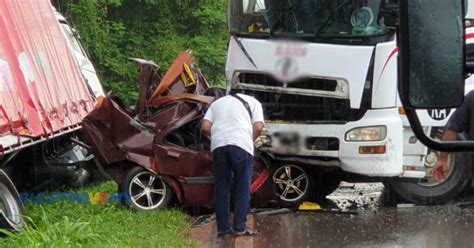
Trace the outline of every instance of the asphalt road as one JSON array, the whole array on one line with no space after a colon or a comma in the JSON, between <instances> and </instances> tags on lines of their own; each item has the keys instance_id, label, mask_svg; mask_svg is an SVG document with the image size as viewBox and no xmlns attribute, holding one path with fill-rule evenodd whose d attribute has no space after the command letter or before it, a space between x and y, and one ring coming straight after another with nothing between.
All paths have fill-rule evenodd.
<instances>
[{"instance_id":1,"label":"asphalt road","mask_svg":"<svg viewBox=\"0 0 474 248\"><path fill-rule=\"evenodd\" d=\"M474 247L474 208L461 208L457 202L450 205L435 207L417 206L404 204L388 207L384 206L381 195L384 187L380 184L343 184L335 193L328 197L330 203L328 208L336 208L344 211L343 213L334 211L320 212L293 212L266 216L253 215L247 223L262 234L251 237L234 237L216 238L215 222L193 229L192 235L201 241L198 247L360 247L427 247L432 248L443 247Z\"/></svg>"},{"instance_id":2,"label":"asphalt road","mask_svg":"<svg viewBox=\"0 0 474 248\"><path fill-rule=\"evenodd\" d=\"M254 227L263 233L253 238L253 247L428 247L432 248L441 247L474 247L474 209L462 209L456 206L446 206L444 207L421 207L399 208L387 208L376 211L360 211L357 215L326 213L293 213L276 216L254 217Z\"/></svg>"}]
</instances>

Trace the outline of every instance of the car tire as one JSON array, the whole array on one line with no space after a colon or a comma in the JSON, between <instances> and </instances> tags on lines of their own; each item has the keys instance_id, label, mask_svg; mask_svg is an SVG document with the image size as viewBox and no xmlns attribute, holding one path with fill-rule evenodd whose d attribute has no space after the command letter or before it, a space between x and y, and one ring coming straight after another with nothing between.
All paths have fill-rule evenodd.
<instances>
[{"instance_id":1,"label":"car tire","mask_svg":"<svg viewBox=\"0 0 474 248\"><path fill-rule=\"evenodd\" d=\"M449 155L450 157L450 166L454 166L452 171L445 181L436 185L430 186L426 186L420 183L412 182L390 181L391 188L401 197L410 202L423 205L437 205L446 203L456 198L466 186L470 179L472 174L471 163L471 156L467 153L454 153Z\"/></svg>"},{"instance_id":2,"label":"car tire","mask_svg":"<svg viewBox=\"0 0 474 248\"><path fill-rule=\"evenodd\" d=\"M15 187L13 183L4 171L0 169L0 228L5 229L11 231L19 231L24 224L23 218L25 210L22 202L18 192Z\"/></svg>"},{"instance_id":3,"label":"car tire","mask_svg":"<svg viewBox=\"0 0 474 248\"><path fill-rule=\"evenodd\" d=\"M173 195L173 191L161 177L139 166L135 166L130 168L119 186L119 192L123 193L128 197L124 197L122 203L133 209L141 211L150 211L162 209L168 207L171 201Z\"/></svg>"},{"instance_id":4,"label":"car tire","mask_svg":"<svg viewBox=\"0 0 474 248\"><path fill-rule=\"evenodd\" d=\"M310 198L310 195L312 191L314 180L311 176L312 174L304 167L298 166L300 165L286 163L280 166L276 167L272 175L272 179L274 192L277 196L282 205L289 207L297 207L302 202Z\"/></svg>"}]
</instances>

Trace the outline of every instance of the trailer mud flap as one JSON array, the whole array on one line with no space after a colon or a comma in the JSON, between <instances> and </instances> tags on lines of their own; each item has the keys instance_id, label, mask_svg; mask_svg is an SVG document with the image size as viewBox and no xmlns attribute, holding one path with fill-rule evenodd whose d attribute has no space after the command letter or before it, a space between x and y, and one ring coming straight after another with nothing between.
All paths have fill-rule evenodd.
<instances>
[{"instance_id":1,"label":"trailer mud flap","mask_svg":"<svg viewBox=\"0 0 474 248\"><path fill-rule=\"evenodd\" d=\"M0 229L5 229L11 231L18 231L23 226L24 222L23 223L24 208L23 204L20 198L19 194L14 185L6 173L2 170L0 170Z\"/></svg>"}]
</instances>

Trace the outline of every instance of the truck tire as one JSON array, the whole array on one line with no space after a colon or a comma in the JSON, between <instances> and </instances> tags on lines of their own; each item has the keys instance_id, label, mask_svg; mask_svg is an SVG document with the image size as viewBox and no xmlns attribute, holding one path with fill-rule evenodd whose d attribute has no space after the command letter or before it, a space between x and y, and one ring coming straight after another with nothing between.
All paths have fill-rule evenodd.
<instances>
[{"instance_id":1,"label":"truck tire","mask_svg":"<svg viewBox=\"0 0 474 248\"><path fill-rule=\"evenodd\" d=\"M0 170L0 229L5 229L11 231L19 231L23 225L24 206L20 198L19 194L11 180L3 170Z\"/></svg>"},{"instance_id":2,"label":"truck tire","mask_svg":"<svg viewBox=\"0 0 474 248\"><path fill-rule=\"evenodd\" d=\"M436 184L428 185L421 180L418 183L414 182L391 181L389 182L395 192L404 199L415 204L430 205L437 205L446 203L456 198L466 186L470 179L472 174L471 163L471 154L467 153L451 153L449 160L449 167L453 166L449 174L447 179L443 182Z\"/></svg>"}]
</instances>

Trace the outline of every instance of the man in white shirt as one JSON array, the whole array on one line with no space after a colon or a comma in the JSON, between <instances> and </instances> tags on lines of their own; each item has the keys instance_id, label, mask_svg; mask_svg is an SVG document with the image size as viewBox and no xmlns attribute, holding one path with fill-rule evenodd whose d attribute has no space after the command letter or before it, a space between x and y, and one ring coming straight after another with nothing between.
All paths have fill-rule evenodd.
<instances>
[{"instance_id":1,"label":"man in white shirt","mask_svg":"<svg viewBox=\"0 0 474 248\"><path fill-rule=\"evenodd\" d=\"M264 126L264 120L262 106L254 97L242 94L231 94L218 99L212 103L205 115L202 125L203 133L211 136L211 149L213 153L213 166L215 182L215 206L218 235L221 236L233 232L237 235L253 235L255 232L246 228L246 218L248 213L250 201L250 191L251 179L253 171L253 155L254 145L253 141L259 136ZM233 228L231 229L228 221L230 194L231 178L232 172L234 176L233 181L234 215Z\"/></svg>"}]
</instances>

